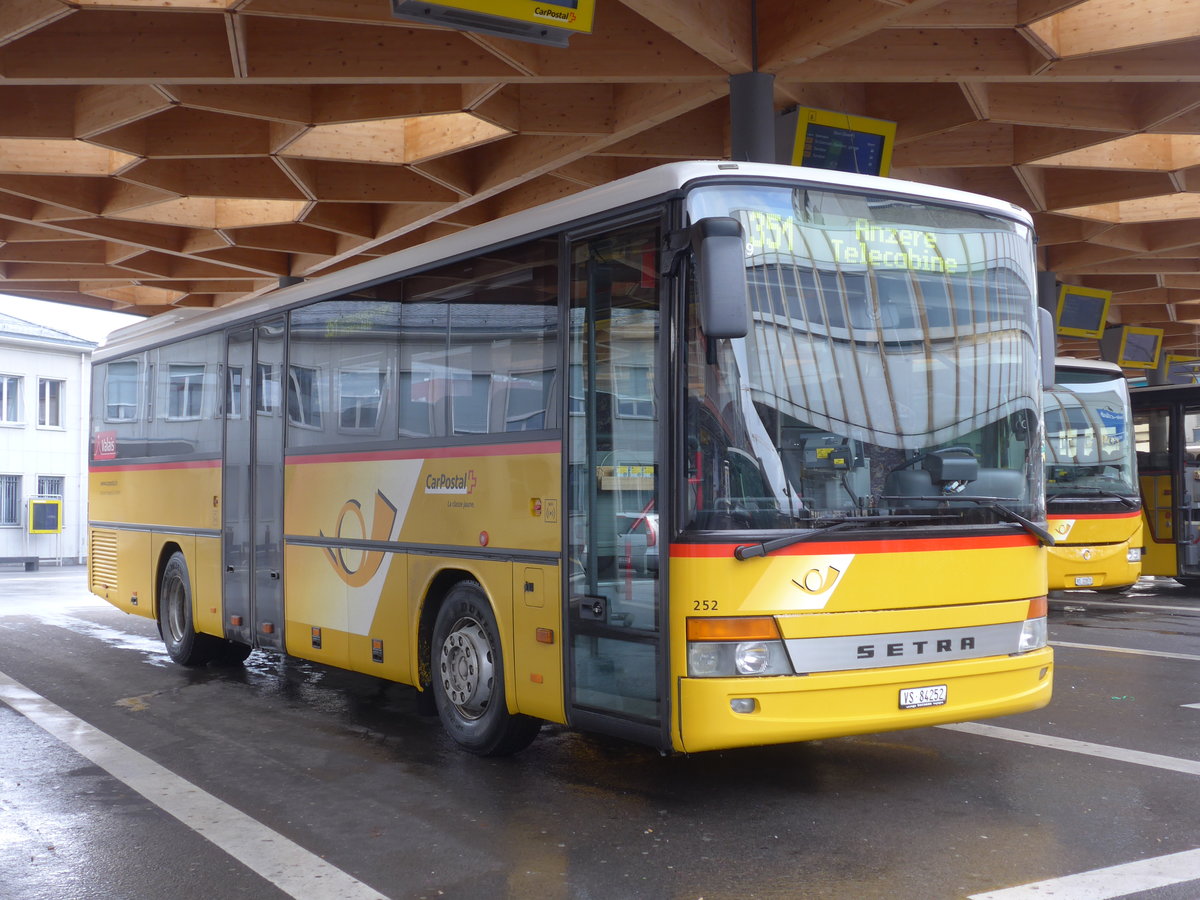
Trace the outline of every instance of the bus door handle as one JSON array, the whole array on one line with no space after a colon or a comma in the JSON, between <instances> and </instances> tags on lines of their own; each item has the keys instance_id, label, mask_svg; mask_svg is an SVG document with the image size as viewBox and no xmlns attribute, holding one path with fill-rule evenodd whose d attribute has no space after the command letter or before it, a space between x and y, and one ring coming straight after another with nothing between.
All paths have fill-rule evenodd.
<instances>
[{"instance_id":1,"label":"bus door handle","mask_svg":"<svg viewBox=\"0 0 1200 900\"><path fill-rule=\"evenodd\" d=\"M582 595L578 602L578 609L580 617L585 619L600 620L604 620L606 616L607 606L607 597L596 595Z\"/></svg>"},{"instance_id":2,"label":"bus door handle","mask_svg":"<svg viewBox=\"0 0 1200 900\"><path fill-rule=\"evenodd\" d=\"M269 573L272 580L279 580L281 576L280 572L277 571L273 571Z\"/></svg>"}]
</instances>

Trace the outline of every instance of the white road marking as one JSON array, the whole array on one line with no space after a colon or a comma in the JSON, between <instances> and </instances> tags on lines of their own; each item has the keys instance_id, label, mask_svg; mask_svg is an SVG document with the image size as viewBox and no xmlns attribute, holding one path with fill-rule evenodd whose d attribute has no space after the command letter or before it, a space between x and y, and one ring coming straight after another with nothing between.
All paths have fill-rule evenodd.
<instances>
[{"instance_id":1,"label":"white road marking","mask_svg":"<svg viewBox=\"0 0 1200 900\"><path fill-rule=\"evenodd\" d=\"M1176 653L1164 651L1143 650L1102 645L1094 645L1061 641L1050 641L1051 646L1103 651L1128 654L1191 661L1200 661L1200 655Z\"/></svg>"},{"instance_id":2,"label":"white road marking","mask_svg":"<svg viewBox=\"0 0 1200 900\"><path fill-rule=\"evenodd\" d=\"M1035 898L1052 898L1056 900L1106 900L1190 881L1200 879L1200 848L1029 884L970 896L969 900L1031 900Z\"/></svg>"},{"instance_id":3,"label":"white road marking","mask_svg":"<svg viewBox=\"0 0 1200 900\"><path fill-rule=\"evenodd\" d=\"M1144 603L1141 604L1114 600L1104 601L1094 601L1078 599L1073 597L1055 597L1050 599L1051 604L1056 604L1067 606L1099 607L1110 610L1129 609L1134 609L1154 611L1181 612L1200 614L1200 604L1192 607L1160 605Z\"/></svg>"},{"instance_id":4,"label":"white road marking","mask_svg":"<svg viewBox=\"0 0 1200 900\"><path fill-rule=\"evenodd\" d=\"M1194 704L1186 704L1182 706L1182 708L1195 709L1200 710L1200 703L1196 703Z\"/></svg>"},{"instance_id":5,"label":"white road marking","mask_svg":"<svg viewBox=\"0 0 1200 900\"><path fill-rule=\"evenodd\" d=\"M296 900L388 900L385 896L254 819L204 791L0 672L0 700L112 775Z\"/></svg>"},{"instance_id":6,"label":"white road marking","mask_svg":"<svg viewBox=\"0 0 1200 900\"><path fill-rule=\"evenodd\" d=\"M938 728L1086 755L1117 761L1152 767L1186 774L1200 776L1200 761L1157 754L1065 738L970 722L936 726Z\"/></svg>"}]
</instances>

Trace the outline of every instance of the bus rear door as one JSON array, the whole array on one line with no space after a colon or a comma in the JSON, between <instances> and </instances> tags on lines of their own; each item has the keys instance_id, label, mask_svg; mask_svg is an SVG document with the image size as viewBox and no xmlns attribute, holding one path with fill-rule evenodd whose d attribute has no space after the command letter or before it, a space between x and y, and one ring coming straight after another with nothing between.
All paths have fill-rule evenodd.
<instances>
[{"instance_id":1,"label":"bus rear door","mask_svg":"<svg viewBox=\"0 0 1200 900\"><path fill-rule=\"evenodd\" d=\"M223 543L225 636L253 646L283 650L284 632L282 568L284 396L283 375L285 320L281 317L229 332L225 374L223 508Z\"/></svg>"}]
</instances>

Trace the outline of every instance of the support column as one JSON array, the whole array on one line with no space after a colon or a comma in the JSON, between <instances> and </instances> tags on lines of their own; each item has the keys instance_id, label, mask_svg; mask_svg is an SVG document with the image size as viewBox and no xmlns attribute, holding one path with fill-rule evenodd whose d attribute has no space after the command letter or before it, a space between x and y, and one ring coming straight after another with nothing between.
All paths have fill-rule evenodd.
<instances>
[{"instance_id":1,"label":"support column","mask_svg":"<svg viewBox=\"0 0 1200 900\"><path fill-rule=\"evenodd\" d=\"M731 160L738 161L775 163L776 159L774 98L773 93L774 75L755 71L737 74L730 76L731 146Z\"/></svg>"}]
</instances>

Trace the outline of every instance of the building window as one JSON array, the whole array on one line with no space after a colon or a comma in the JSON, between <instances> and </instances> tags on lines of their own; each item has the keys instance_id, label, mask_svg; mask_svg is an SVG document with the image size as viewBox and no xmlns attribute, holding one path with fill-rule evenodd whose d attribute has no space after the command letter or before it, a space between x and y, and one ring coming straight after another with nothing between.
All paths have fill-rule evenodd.
<instances>
[{"instance_id":1,"label":"building window","mask_svg":"<svg viewBox=\"0 0 1200 900\"><path fill-rule=\"evenodd\" d=\"M378 426L380 409L382 405L386 374L378 371L341 370L339 390L340 404L340 426L343 431L354 432L375 432Z\"/></svg>"},{"instance_id":2,"label":"building window","mask_svg":"<svg viewBox=\"0 0 1200 900\"><path fill-rule=\"evenodd\" d=\"M62 498L64 495L64 476L56 476L38 475L38 486L37 495L44 497L51 497Z\"/></svg>"},{"instance_id":3,"label":"building window","mask_svg":"<svg viewBox=\"0 0 1200 900\"><path fill-rule=\"evenodd\" d=\"M290 365L289 370L288 393L288 419L291 424L319 430L322 426L321 385L320 371L315 368L296 365Z\"/></svg>"},{"instance_id":4,"label":"building window","mask_svg":"<svg viewBox=\"0 0 1200 900\"><path fill-rule=\"evenodd\" d=\"M205 366L197 364L169 364L168 369L168 418L176 420L195 420L201 417Z\"/></svg>"},{"instance_id":5,"label":"building window","mask_svg":"<svg viewBox=\"0 0 1200 900\"><path fill-rule=\"evenodd\" d=\"M39 400L38 425L57 428L63 427L62 404L64 381L49 379L39 379Z\"/></svg>"},{"instance_id":6,"label":"building window","mask_svg":"<svg viewBox=\"0 0 1200 900\"><path fill-rule=\"evenodd\" d=\"M110 363L107 367L105 387L106 389L105 422L127 422L136 420L138 393L138 364L134 359Z\"/></svg>"},{"instance_id":7,"label":"building window","mask_svg":"<svg viewBox=\"0 0 1200 900\"><path fill-rule=\"evenodd\" d=\"M20 376L0 375L0 423L15 424L22 422L21 411L22 378Z\"/></svg>"},{"instance_id":8,"label":"building window","mask_svg":"<svg viewBox=\"0 0 1200 900\"><path fill-rule=\"evenodd\" d=\"M16 526L21 524L21 475L0 475L0 526Z\"/></svg>"}]
</instances>

